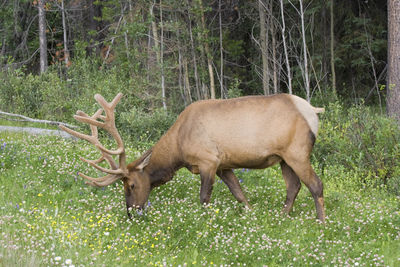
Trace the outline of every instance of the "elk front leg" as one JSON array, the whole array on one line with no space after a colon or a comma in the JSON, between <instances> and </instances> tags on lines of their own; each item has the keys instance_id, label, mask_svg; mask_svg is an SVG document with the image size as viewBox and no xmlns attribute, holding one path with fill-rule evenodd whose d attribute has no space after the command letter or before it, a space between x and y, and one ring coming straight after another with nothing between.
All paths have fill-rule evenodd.
<instances>
[{"instance_id":1,"label":"elk front leg","mask_svg":"<svg viewBox=\"0 0 400 267\"><path fill-rule=\"evenodd\" d=\"M238 202L243 203L245 204L247 208L251 208L242 190L238 180L233 171L231 170L221 170L223 171L218 171L217 174L223 181L228 187L231 192Z\"/></svg>"},{"instance_id":2,"label":"elk front leg","mask_svg":"<svg viewBox=\"0 0 400 267\"><path fill-rule=\"evenodd\" d=\"M281 168L283 177L285 181L286 185L287 194L285 203L283 208L283 212L287 214L289 214L292 209L294 202L301 187L301 183L299 178L289 165L287 165L286 162L282 161L281 164Z\"/></svg>"},{"instance_id":3,"label":"elk front leg","mask_svg":"<svg viewBox=\"0 0 400 267\"><path fill-rule=\"evenodd\" d=\"M215 181L216 168L212 168L214 169L200 169L201 182L200 197L200 203L203 204L208 204L210 200L213 187L213 185Z\"/></svg>"}]
</instances>

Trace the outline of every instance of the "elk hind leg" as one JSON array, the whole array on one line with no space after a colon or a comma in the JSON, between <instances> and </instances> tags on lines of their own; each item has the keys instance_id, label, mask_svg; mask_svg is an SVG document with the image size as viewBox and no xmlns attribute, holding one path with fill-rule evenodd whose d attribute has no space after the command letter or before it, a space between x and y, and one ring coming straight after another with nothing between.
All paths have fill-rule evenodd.
<instances>
[{"instance_id":1,"label":"elk hind leg","mask_svg":"<svg viewBox=\"0 0 400 267\"><path fill-rule=\"evenodd\" d=\"M311 165L309 160L299 161L301 160L294 160L290 161L286 160L286 163L290 166L300 179L308 188L312 195L314 199L318 219L323 222L325 221L324 201L323 194L323 186L322 182L316 174Z\"/></svg>"},{"instance_id":2,"label":"elk hind leg","mask_svg":"<svg viewBox=\"0 0 400 267\"><path fill-rule=\"evenodd\" d=\"M282 173L286 186L287 195L286 196L286 200L283 208L283 212L287 214L289 214L292 209L294 202L301 187L301 183L299 178L289 165L287 165L285 161L281 161L281 167Z\"/></svg>"},{"instance_id":3,"label":"elk hind leg","mask_svg":"<svg viewBox=\"0 0 400 267\"><path fill-rule=\"evenodd\" d=\"M242 190L238 180L234 173L231 169L227 170L221 170L217 172L217 174L223 181L226 184L230 191L237 200L238 202L243 203L245 204L247 208L251 208Z\"/></svg>"}]
</instances>

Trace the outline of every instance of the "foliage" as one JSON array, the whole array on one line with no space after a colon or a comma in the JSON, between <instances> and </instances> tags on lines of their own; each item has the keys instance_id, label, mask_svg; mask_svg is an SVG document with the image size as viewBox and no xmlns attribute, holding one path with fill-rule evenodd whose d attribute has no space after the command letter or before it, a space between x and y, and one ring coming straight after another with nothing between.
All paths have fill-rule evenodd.
<instances>
[{"instance_id":1,"label":"foliage","mask_svg":"<svg viewBox=\"0 0 400 267\"><path fill-rule=\"evenodd\" d=\"M235 79L234 80L231 84L230 88L228 90L227 95L228 93L228 98L234 98L242 96L242 92L240 88L239 89L240 81L241 80Z\"/></svg>"},{"instance_id":2,"label":"foliage","mask_svg":"<svg viewBox=\"0 0 400 267\"><path fill-rule=\"evenodd\" d=\"M146 211L138 214L131 220L127 219L124 204L123 188L121 182L103 189L96 189L85 185L76 172L81 171L90 175L99 175L92 168L79 161L79 157L96 158L98 153L89 145L81 141L68 141L53 137L36 137L5 133L0 134L0 138L8 146L17 148L12 164L0 172L0 263L8 265L60 265L67 266L94 265L121 266L144 265L148 266L174 265L206 266L219 265L245 265L259 266L266 265L305 266L312 265L395 266L400 264L398 252L400 248L400 199L380 188L367 187L361 190L358 184L353 182L359 178L357 171L341 168L333 162L322 170L316 167L325 185L327 217L326 225L322 225L315 220L314 202L305 186L300 192L292 216L284 217L280 212L285 199L285 186L278 167L257 171L237 170L237 174L253 208L249 210L238 204L224 184L219 179L215 183L211 206L201 207L198 200L200 180L185 170L179 171L174 180L152 192ZM137 152L127 143L128 156Z\"/></svg>"},{"instance_id":3,"label":"foliage","mask_svg":"<svg viewBox=\"0 0 400 267\"><path fill-rule=\"evenodd\" d=\"M335 61L339 78L344 86L340 91L341 95L348 97L366 98L366 88L373 88L374 76L372 75L374 70L379 74L383 71L386 66L387 48L387 25L380 23L383 20L387 20L386 7L386 1L376 0L360 5L356 2L348 1L344 1L337 4L336 25L340 23L343 27L337 27L337 38L341 40L336 43L336 57ZM347 87L352 90L344 90ZM384 82L384 80L376 82Z\"/></svg>"},{"instance_id":4,"label":"foliage","mask_svg":"<svg viewBox=\"0 0 400 267\"><path fill-rule=\"evenodd\" d=\"M108 76L110 69L116 68L122 77L135 80L131 87L137 83L142 86L141 91L153 96L159 94L161 82L161 64L167 89L167 101L171 109L182 106L183 85L187 80L192 100L204 99L209 95L210 80L207 60L211 58L215 79L215 86L219 86L221 64L224 70L224 89L216 88L217 95L228 90L237 81L241 81L239 88L244 95L262 94L261 76L260 23L258 6L250 1L183 1L170 0L162 1L130 1L110 0L94 1L92 6L83 1L64 0L66 20L66 26L62 25L61 6L56 0L48 0L46 4L46 10L48 63L58 70L58 75L64 80L79 80L75 71L80 70L82 75L87 77L81 63L90 62L86 66L93 74L93 68L97 68L98 76ZM380 0L365 1L341 1L334 6L334 48L338 94L351 101L366 98L377 102L384 91L372 90L377 84L383 84L386 63L387 27L386 1ZM0 68L2 72L20 68L27 74L37 74L39 67L37 11L36 1L17 1L5 0L0 11L0 28L1 38ZM330 43L329 24L329 2L320 0L305 3L306 44L309 54L310 87L328 92L331 77L329 47ZM298 1L283 1L290 64L292 68L293 90L298 95L304 92L304 79L302 67L302 45ZM263 1L269 10L266 14L267 35L269 44L270 86L272 86L272 38L277 42L275 47L278 85L278 91L287 92L286 64L283 59L280 4L275 1ZM159 61L160 44L154 39L153 30L161 37L161 25L163 29L163 64ZM69 50L69 69L64 66L65 53L63 49L65 45ZM28 87L36 94L41 81L34 78L32 86ZM161 106L160 96L154 102ZM210 47L209 52L204 51L206 45ZM220 63L221 50L224 58ZM96 88L96 82L89 92ZM64 89L65 85L55 84ZM67 39L64 45L64 32ZM188 63L185 70L183 62ZM218 18L221 14L221 26Z\"/></svg>"},{"instance_id":5,"label":"foliage","mask_svg":"<svg viewBox=\"0 0 400 267\"><path fill-rule=\"evenodd\" d=\"M68 78L64 79L59 77L59 69L55 66L42 75L38 76L17 71L0 73L0 77L4 82L0 87L0 110L45 119L68 122L78 124L72 117L77 110L82 110L90 114L94 113L99 107L93 97L97 93L101 94L110 102L119 91L125 95L122 100L123 104L117 107L117 124L122 133L134 140L157 140L169 127L175 118L175 114L154 110L152 116L147 111L152 108L158 97L147 97L143 95L143 80L124 76L116 66L100 73L98 70L102 63L87 59L82 59L68 69ZM145 137L151 130L151 134ZM176 105L178 110L180 105Z\"/></svg>"},{"instance_id":6,"label":"foliage","mask_svg":"<svg viewBox=\"0 0 400 267\"><path fill-rule=\"evenodd\" d=\"M120 127L123 129L122 133L126 136L130 138L131 141L139 145L148 146L149 143L155 143L170 127L176 119L175 116L168 113L161 109L157 109L151 113L147 113L142 110L135 108L131 110L126 112L122 112L118 123L122 126L125 125L124 127Z\"/></svg>"},{"instance_id":7,"label":"foliage","mask_svg":"<svg viewBox=\"0 0 400 267\"><path fill-rule=\"evenodd\" d=\"M367 184L378 185L384 184L400 195L399 187L400 183L400 167L398 163L400 156L400 131L396 122L391 120L375 111L371 108L362 104L349 108L345 108L337 102L331 104L326 108L326 112L322 116L322 121L314 155L322 169L330 165L337 165L356 172L360 178L360 181Z\"/></svg>"}]
</instances>

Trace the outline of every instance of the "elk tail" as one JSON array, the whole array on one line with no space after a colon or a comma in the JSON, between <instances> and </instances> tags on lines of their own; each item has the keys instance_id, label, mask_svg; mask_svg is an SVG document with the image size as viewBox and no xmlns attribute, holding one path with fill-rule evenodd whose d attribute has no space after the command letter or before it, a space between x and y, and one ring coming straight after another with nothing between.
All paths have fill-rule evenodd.
<instances>
[{"instance_id":1,"label":"elk tail","mask_svg":"<svg viewBox=\"0 0 400 267\"><path fill-rule=\"evenodd\" d=\"M314 112L318 114L319 113L324 113L325 112L325 108L323 108L313 107Z\"/></svg>"}]
</instances>

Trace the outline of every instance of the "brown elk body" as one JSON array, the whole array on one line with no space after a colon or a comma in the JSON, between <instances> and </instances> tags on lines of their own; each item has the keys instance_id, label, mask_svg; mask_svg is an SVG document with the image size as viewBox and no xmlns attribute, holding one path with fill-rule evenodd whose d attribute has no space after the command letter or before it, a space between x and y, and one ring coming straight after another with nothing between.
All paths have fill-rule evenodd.
<instances>
[{"instance_id":1,"label":"brown elk body","mask_svg":"<svg viewBox=\"0 0 400 267\"><path fill-rule=\"evenodd\" d=\"M318 219L324 222L325 216L324 209L323 186L321 181L312 168L310 162L310 156L318 130L318 119L317 114L324 109L313 107L305 100L296 96L284 94L270 96L251 96L225 100L206 100L195 102L186 108L171 127L152 148L135 161L125 166L123 161L118 168L114 161L110 163L113 170L109 170L109 178L102 178L96 179L82 175L91 185L102 186L110 184L119 179L123 179L128 215L131 207L142 208L147 201L152 188L168 182L179 168L185 167L195 174L200 174L201 180L200 203L209 203L216 174L222 179L237 200L249 207L248 202L233 171L236 168L262 169L280 163L287 190L287 195L284 207L284 212L289 213L301 186L301 181L307 186L314 198ZM63 129L81 138L88 140L72 130L63 127ZM102 126L85 119L76 119L97 126ZM100 145L93 143L103 152L107 150ZM114 174L117 168L122 169L118 174ZM107 118L94 115L90 118ZM124 161L125 157L124 153L119 156ZM100 96L96 94L96 98L103 107L99 100ZM110 157L105 153L106 161ZM97 161L91 163L94 167ZM100 167L102 171L107 171Z\"/></svg>"}]
</instances>

